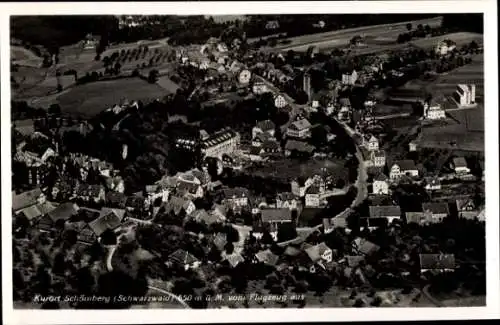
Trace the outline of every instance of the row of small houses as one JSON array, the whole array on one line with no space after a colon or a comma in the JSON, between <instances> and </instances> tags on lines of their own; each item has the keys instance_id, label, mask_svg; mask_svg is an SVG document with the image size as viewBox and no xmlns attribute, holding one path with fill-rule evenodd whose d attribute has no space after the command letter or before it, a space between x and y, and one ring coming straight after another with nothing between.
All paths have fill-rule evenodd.
<instances>
[{"instance_id":1,"label":"row of small houses","mask_svg":"<svg viewBox=\"0 0 500 325\"><path fill-rule=\"evenodd\" d=\"M331 248L324 242L315 244L308 242L308 238L303 238L300 243L294 243L283 248L281 253L274 252L269 248L265 248L248 257L238 252L227 254L224 249L227 242L224 234L216 234L213 239L213 243L222 252L220 261L234 268L240 263L247 262L257 265L262 265L278 271L295 268L303 272L315 273L323 271L331 271L338 267L342 267L345 278L358 277L363 283L367 282L364 265L367 258L376 253L380 247L366 239L358 237L352 241L350 252L346 255L339 255L336 250ZM454 254L419 254L419 261L407 261L418 266L422 275L428 272L437 273L455 271L456 265ZM203 268L201 261L189 252L183 249L178 249L169 256L166 265L181 268L185 270Z\"/></svg>"}]
</instances>

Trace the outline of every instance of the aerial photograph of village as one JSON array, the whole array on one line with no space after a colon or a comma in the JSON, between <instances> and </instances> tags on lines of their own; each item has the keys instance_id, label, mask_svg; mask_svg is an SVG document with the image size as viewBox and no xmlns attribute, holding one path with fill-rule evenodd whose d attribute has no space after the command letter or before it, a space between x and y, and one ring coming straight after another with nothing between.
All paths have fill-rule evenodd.
<instances>
[{"instance_id":1,"label":"aerial photograph of village","mask_svg":"<svg viewBox=\"0 0 500 325\"><path fill-rule=\"evenodd\" d=\"M303 14L207 16L152 15L10 16L11 154L12 178L12 277L14 309L152 309L416 307L486 306L485 180L483 14L436 14Z\"/></svg>"}]
</instances>

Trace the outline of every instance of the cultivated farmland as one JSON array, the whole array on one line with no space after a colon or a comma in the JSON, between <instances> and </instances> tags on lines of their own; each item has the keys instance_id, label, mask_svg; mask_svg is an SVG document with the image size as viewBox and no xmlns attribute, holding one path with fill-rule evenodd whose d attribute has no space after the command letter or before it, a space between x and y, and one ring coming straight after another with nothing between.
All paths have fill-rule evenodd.
<instances>
[{"instance_id":1,"label":"cultivated farmland","mask_svg":"<svg viewBox=\"0 0 500 325\"><path fill-rule=\"evenodd\" d=\"M400 23L369 26L361 27L337 31L313 34L290 38L291 43L286 45L276 47L271 50L286 51L290 50L299 51L304 51L311 46L316 46L321 50L330 50L336 47L348 45L348 44L352 37L359 35L363 37L371 37L380 38L385 41L392 39L396 39L399 34L407 31L406 26L407 22ZM440 26L442 21L442 17L436 17L434 18L410 22L415 25L420 24L427 24L432 27Z\"/></svg>"}]
</instances>

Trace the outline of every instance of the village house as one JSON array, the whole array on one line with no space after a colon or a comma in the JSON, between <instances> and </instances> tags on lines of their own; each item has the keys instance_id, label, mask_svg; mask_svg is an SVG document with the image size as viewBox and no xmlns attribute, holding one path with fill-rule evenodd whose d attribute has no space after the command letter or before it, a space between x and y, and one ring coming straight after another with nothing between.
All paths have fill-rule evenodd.
<instances>
[{"instance_id":1,"label":"village house","mask_svg":"<svg viewBox=\"0 0 500 325\"><path fill-rule=\"evenodd\" d=\"M399 160L401 161L396 161L392 166L390 170L390 178L392 181L397 180L402 176L405 175L412 177L416 177L420 174L413 160Z\"/></svg>"},{"instance_id":2,"label":"village house","mask_svg":"<svg viewBox=\"0 0 500 325\"><path fill-rule=\"evenodd\" d=\"M252 139L254 139L258 134L265 133L269 135L269 136L274 138L276 125L270 120L265 120L263 121L259 121L256 125L252 130Z\"/></svg>"},{"instance_id":3,"label":"village house","mask_svg":"<svg viewBox=\"0 0 500 325\"><path fill-rule=\"evenodd\" d=\"M384 151L383 150L379 150L369 151L367 149L363 148L361 149L364 159L364 163L366 167L377 167L377 168L385 166L386 162L386 156Z\"/></svg>"},{"instance_id":4,"label":"village house","mask_svg":"<svg viewBox=\"0 0 500 325\"><path fill-rule=\"evenodd\" d=\"M321 198L324 193L324 188L322 188L317 184L312 184L305 192L305 206L308 207L322 207L326 205L327 201Z\"/></svg>"},{"instance_id":5,"label":"village house","mask_svg":"<svg viewBox=\"0 0 500 325\"><path fill-rule=\"evenodd\" d=\"M367 136L363 136L363 146L367 148L370 151L378 151L379 149L379 140L373 135L365 135Z\"/></svg>"},{"instance_id":6,"label":"village house","mask_svg":"<svg viewBox=\"0 0 500 325\"><path fill-rule=\"evenodd\" d=\"M254 259L253 262L256 263L261 263L268 266L274 267L278 264L279 256L274 254L270 249L265 249L267 250L262 250L258 252L254 255Z\"/></svg>"},{"instance_id":7,"label":"village house","mask_svg":"<svg viewBox=\"0 0 500 325\"><path fill-rule=\"evenodd\" d=\"M220 223L224 221L224 219L219 218L217 215L208 213L205 209L197 209L199 210L195 210L191 215L191 218L198 222L202 222L206 224L206 225L210 225L216 223Z\"/></svg>"},{"instance_id":8,"label":"village house","mask_svg":"<svg viewBox=\"0 0 500 325\"><path fill-rule=\"evenodd\" d=\"M286 131L286 135L289 137L295 138L304 139L308 138L310 135L311 124L310 123L307 119L303 118L296 121L290 124Z\"/></svg>"},{"instance_id":9,"label":"village house","mask_svg":"<svg viewBox=\"0 0 500 325\"><path fill-rule=\"evenodd\" d=\"M447 217L449 214L448 204L443 202L428 202L422 204L423 212L425 213L429 213L431 214L431 218L437 222L443 221L443 219Z\"/></svg>"},{"instance_id":10,"label":"village house","mask_svg":"<svg viewBox=\"0 0 500 325\"><path fill-rule=\"evenodd\" d=\"M459 218L474 219L478 216L480 212L473 200L472 198L468 198L466 199L460 199L456 200L456 204L458 215Z\"/></svg>"},{"instance_id":11,"label":"village house","mask_svg":"<svg viewBox=\"0 0 500 325\"><path fill-rule=\"evenodd\" d=\"M264 143L274 138L268 133L263 133L263 132L261 133L257 133L255 137L252 138L252 146L254 147L258 147L260 148L263 144Z\"/></svg>"},{"instance_id":12,"label":"village house","mask_svg":"<svg viewBox=\"0 0 500 325\"><path fill-rule=\"evenodd\" d=\"M248 189L240 187L232 188L227 188L227 187L223 189L223 201L222 199L223 204L226 204L234 209L239 208L245 207L249 205L249 193Z\"/></svg>"},{"instance_id":13,"label":"village house","mask_svg":"<svg viewBox=\"0 0 500 325\"><path fill-rule=\"evenodd\" d=\"M325 269L325 264L331 263L333 259L333 254L332 249L327 246L324 242L314 245L305 245L304 251L309 258L312 265L310 265L309 270L312 274L316 272L316 265L320 265L321 267Z\"/></svg>"},{"instance_id":14,"label":"village house","mask_svg":"<svg viewBox=\"0 0 500 325\"><path fill-rule=\"evenodd\" d=\"M202 198L204 195L204 191L201 185L193 182L189 182L183 181L181 180L178 185L176 189L176 195L183 197L185 197L191 199Z\"/></svg>"},{"instance_id":15,"label":"village house","mask_svg":"<svg viewBox=\"0 0 500 325\"><path fill-rule=\"evenodd\" d=\"M245 259L240 253L234 252L231 254L227 254L224 250L221 255L222 260L223 262L227 262L231 268L234 268L239 264L245 261Z\"/></svg>"},{"instance_id":16,"label":"village house","mask_svg":"<svg viewBox=\"0 0 500 325\"><path fill-rule=\"evenodd\" d=\"M357 255L367 256L372 254L378 251L380 248L379 246L364 238L358 237L356 238L355 238L352 244L353 253Z\"/></svg>"},{"instance_id":17,"label":"village house","mask_svg":"<svg viewBox=\"0 0 500 325\"><path fill-rule=\"evenodd\" d=\"M218 219L223 220L223 221L226 220L226 217L229 210L229 208L227 205L223 204L222 205L218 204L214 204L210 212L210 214L214 216Z\"/></svg>"},{"instance_id":18,"label":"village house","mask_svg":"<svg viewBox=\"0 0 500 325\"><path fill-rule=\"evenodd\" d=\"M162 202L163 203L168 202L170 193L170 191L168 187L161 184L161 180L159 183L151 185L146 185L145 188L145 203L146 207L148 207L158 200Z\"/></svg>"},{"instance_id":19,"label":"village house","mask_svg":"<svg viewBox=\"0 0 500 325\"><path fill-rule=\"evenodd\" d=\"M455 270L456 266L455 262L455 258L453 254L419 254L419 258L420 266L421 273L431 272L433 273L452 272Z\"/></svg>"},{"instance_id":20,"label":"village house","mask_svg":"<svg viewBox=\"0 0 500 325\"><path fill-rule=\"evenodd\" d=\"M417 142L415 141L410 141L408 145L409 146L408 148L409 152L413 152L417 151Z\"/></svg>"},{"instance_id":21,"label":"village house","mask_svg":"<svg viewBox=\"0 0 500 325\"><path fill-rule=\"evenodd\" d=\"M64 223L68 220L73 216L77 214L79 208L76 204L69 202L60 205L48 213L40 219L37 226L40 231L48 232L55 229L57 225L58 226L64 227Z\"/></svg>"},{"instance_id":22,"label":"village house","mask_svg":"<svg viewBox=\"0 0 500 325\"><path fill-rule=\"evenodd\" d=\"M202 137L201 142L202 153L207 157L220 157L224 154L230 154L234 152L239 148L240 142L240 137L239 133L234 131L227 128L205 137Z\"/></svg>"},{"instance_id":23,"label":"village house","mask_svg":"<svg viewBox=\"0 0 500 325\"><path fill-rule=\"evenodd\" d=\"M32 205L24 208L18 211L15 215L16 217L19 216L23 216L28 219L28 220L32 225L36 223L41 217L46 215L58 207L54 203L47 201L44 202L39 204Z\"/></svg>"},{"instance_id":24,"label":"village house","mask_svg":"<svg viewBox=\"0 0 500 325\"><path fill-rule=\"evenodd\" d=\"M16 213L25 208L38 204L43 204L46 200L46 196L42 192L40 188L35 188L35 189L17 194L14 191L12 194L12 210Z\"/></svg>"},{"instance_id":25,"label":"village house","mask_svg":"<svg viewBox=\"0 0 500 325\"><path fill-rule=\"evenodd\" d=\"M438 176L429 176L431 177L426 177L424 178L425 190L430 191L442 190L441 189L441 182Z\"/></svg>"},{"instance_id":26,"label":"village house","mask_svg":"<svg viewBox=\"0 0 500 325\"><path fill-rule=\"evenodd\" d=\"M373 181L372 190L373 194L382 195L388 195L389 193L389 181L388 177L384 174L383 173L379 173L378 175L374 177Z\"/></svg>"},{"instance_id":27,"label":"village house","mask_svg":"<svg viewBox=\"0 0 500 325\"><path fill-rule=\"evenodd\" d=\"M265 83L261 82L255 82L252 87L252 92L255 94L260 95L269 92L269 89Z\"/></svg>"},{"instance_id":28,"label":"village house","mask_svg":"<svg viewBox=\"0 0 500 325\"><path fill-rule=\"evenodd\" d=\"M103 207L100 211L99 217L96 219L88 223L89 226L98 239L104 232L108 230L113 231L119 227L124 219L126 212L124 209L119 209Z\"/></svg>"},{"instance_id":29,"label":"village house","mask_svg":"<svg viewBox=\"0 0 500 325\"><path fill-rule=\"evenodd\" d=\"M399 206L391 205L384 206L369 206L369 216L367 219L367 224L369 228L376 228L383 219L387 220L387 223L390 224L395 220L399 220L401 217L401 210Z\"/></svg>"},{"instance_id":30,"label":"village house","mask_svg":"<svg viewBox=\"0 0 500 325\"><path fill-rule=\"evenodd\" d=\"M452 167L454 170L456 174L461 175L468 174L470 173L470 169L467 167L467 163L464 157L454 157L452 161Z\"/></svg>"},{"instance_id":31,"label":"village house","mask_svg":"<svg viewBox=\"0 0 500 325\"><path fill-rule=\"evenodd\" d=\"M279 225L286 223L293 223L292 210L285 208L279 208L281 209L273 208L261 209L261 220L263 224L268 224L272 227L270 232L276 241L277 236L277 232Z\"/></svg>"},{"instance_id":32,"label":"village house","mask_svg":"<svg viewBox=\"0 0 500 325\"><path fill-rule=\"evenodd\" d=\"M186 271L192 269L197 269L202 263L197 258L187 251L182 249L179 249L174 252L168 257L168 261L166 263L168 266L172 266L186 270Z\"/></svg>"},{"instance_id":33,"label":"village house","mask_svg":"<svg viewBox=\"0 0 500 325\"><path fill-rule=\"evenodd\" d=\"M191 215L196 209L196 207L192 201L182 197L174 196L170 198L170 199L167 203L163 204L166 213L174 213L175 215L179 215L183 210L187 216Z\"/></svg>"},{"instance_id":34,"label":"village house","mask_svg":"<svg viewBox=\"0 0 500 325\"><path fill-rule=\"evenodd\" d=\"M427 102L425 102L424 105L424 115L423 117L430 120L435 120L442 119L446 118L446 114L444 109L438 104L431 105Z\"/></svg>"},{"instance_id":35,"label":"village house","mask_svg":"<svg viewBox=\"0 0 500 325\"><path fill-rule=\"evenodd\" d=\"M408 224L413 223L421 225L429 224L434 222L435 221L431 219L432 215L428 213L420 212L407 212L405 213L406 221Z\"/></svg>"},{"instance_id":36,"label":"village house","mask_svg":"<svg viewBox=\"0 0 500 325\"><path fill-rule=\"evenodd\" d=\"M301 155L310 156L313 154L316 149L315 147L311 145L304 141L292 140L288 140L285 145L285 156L291 156L293 153Z\"/></svg>"},{"instance_id":37,"label":"village house","mask_svg":"<svg viewBox=\"0 0 500 325\"><path fill-rule=\"evenodd\" d=\"M296 196L293 193L289 192L282 192L284 193L279 193L276 197L276 208L287 208L291 210L297 210L298 208L298 200Z\"/></svg>"},{"instance_id":38,"label":"village house","mask_svg":"<svg viewBox=\"0 0 500 325\"><path fill-rule=\"evenodd\" d=\"M456 49L456 43L450 40L444 40L442 41L441 41L436 45L435 50L436 54L443 56L447 55L450 52Z\"/></svg>"},{"instance_id":39,"label":"village house","mask_svg":"<svg viewBox=\"0 0 500 325\"><path fill-rule=\"evenodd\" d=\"M346 73L342 74L342 84L347 85L354 85L358 79L358 73L355 71L357 70L353 70L349 73Z\"/></svg>"}]
</instances>

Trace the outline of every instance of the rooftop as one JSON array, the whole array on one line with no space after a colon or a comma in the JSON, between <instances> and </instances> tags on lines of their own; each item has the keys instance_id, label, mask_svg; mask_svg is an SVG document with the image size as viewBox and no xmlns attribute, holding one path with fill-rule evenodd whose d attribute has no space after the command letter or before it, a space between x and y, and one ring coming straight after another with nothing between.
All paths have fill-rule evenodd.
<instances>
[{"instance_id":1,"label":"rooftop","mask_svg":"<svg viewBox=\"0 0 500 325\"><path fill-rule=\"evenodd\" d=\"M370 206L369 209L369 214L370 218L376 218L395 217L400 217L401 215L401 210L399 206L392 205L389 205L385 206Z\"/></svg>"}]
</instances>

